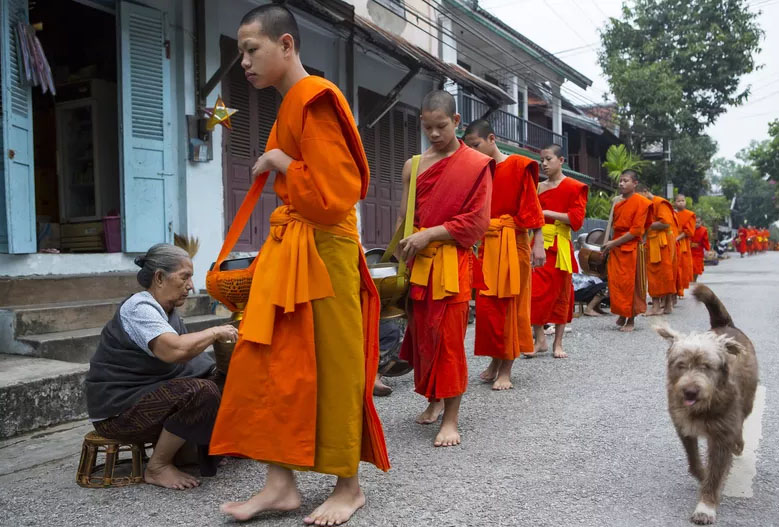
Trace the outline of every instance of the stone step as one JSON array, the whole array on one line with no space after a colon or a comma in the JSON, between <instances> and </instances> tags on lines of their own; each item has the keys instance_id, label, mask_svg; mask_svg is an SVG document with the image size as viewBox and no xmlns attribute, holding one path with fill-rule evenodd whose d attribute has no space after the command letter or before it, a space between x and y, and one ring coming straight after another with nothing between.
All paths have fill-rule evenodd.
<instances>
[{"instance_id":1,"label":"stone step","mask_svg":"<svg viewBox=\"0 0 779 527\"><path fill-rule=\"evenodd\" d=\"M0 277L0 307L83 301L90 300L102 300L126 297L142 289L137 282L135 273L116 272L111 273L62 275L33 276L29 277Z\"/></svg>"},{"instance_id":2,"label":"stone step","mask_svg":"<svg viewBox=\"0 0 779 527\"><path fill-rule=\"evenodd\" d=\"M24 350L14 349L15 354L21 352L25 355L78 363L87 363L96 349L99 340L102 327L88 328L63 331L21 337L17 342L26 348ZM230 316L210 315L186 316L184 320L190 332L198 331L214 326L227 323Z\"/></svg>"},{"instance_id":3,"label":"stone step","mask_svg":"<svg viewBox=\"0 0 779 527\"><path fill-rule=\"evenodd\" d=\"M20 338L26 336L72 330L101 327L114 316L116 310L125 297L112 299L19 306L10 306L0 310L0 322L7 328L9 323L13 329L10 333L13 338ZM178 311L183 317L201 315L211 314L211 298L203 293L189 296L186 302Z\"/></svg>"},{"instance_id":4,"label":"stone step","mask_svg":"<svg viewBox=\"0 0 779 527\"><path fill-rule=\"evenodd\" d=\"M5 438L25 432L71 420L86 417L86 404L83 391L84 380L90 365L53 360L0 354L0 437Z\"/></svg>"}]
</instances>

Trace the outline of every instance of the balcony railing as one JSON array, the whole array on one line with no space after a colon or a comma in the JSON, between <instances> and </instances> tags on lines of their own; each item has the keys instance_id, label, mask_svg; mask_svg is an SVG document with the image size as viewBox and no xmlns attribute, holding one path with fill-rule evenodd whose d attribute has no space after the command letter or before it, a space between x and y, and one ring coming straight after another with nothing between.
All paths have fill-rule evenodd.
<instances>
[{"instance_id":1,"label":"balcony railing","mask_svg":"<svg viewBox=\"0 0 779 527\"><path fill-rule=\"evenodd\" d=\"M562 146L564 156L567 157L568 149L568 138L527 120L514 115L502 110L496 110L486 118L492 125L496 136L501 140L511 142L523 147L538 151L549 144L556 143ZM464 127L483 116L489 109L487 104L463 92L458 92L457 103Z\"/></svg>"}]
</instances>

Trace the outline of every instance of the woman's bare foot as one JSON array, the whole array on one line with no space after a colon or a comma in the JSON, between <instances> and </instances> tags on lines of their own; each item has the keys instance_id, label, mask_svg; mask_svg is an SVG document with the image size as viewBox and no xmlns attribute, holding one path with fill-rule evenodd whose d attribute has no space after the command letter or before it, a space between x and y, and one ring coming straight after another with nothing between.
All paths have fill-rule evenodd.
<instances>
[{"instance_id":1,"label":"woman's bare foot","mask_svg":"<svg viewBox=\"0 0 779 527\"><path fill-rule=\"evenodd\" d=\"M444 402L441 400L437 400L429 403L428 407L417 417L416 422L419 424L430 424L435 423L444 411Z\"/></svg>"},{"instance_id":2,"label":"woman's bare foot","mask_svg":"<svg viewBox=\"0 0 779 527\"><path fill-rule=\"evenodd\" d=\"M588 308L584 310L583 314L586 316L594 317L598 317L602 315L593 309Z\"/></svg>"},{"instance_id":3,"label":"woman's bare foot","mask_svg":"<svg viewBox=\"0 0 779 527\"><path fill-rule=\"evenodd\" d=\"M360 487L356 476L352 478L339 478L333 491L329 498L318 507L304 519L304 523L308 525L326 526L341 525L348 521L357 510L364 506L366 501L365 496Z\"/></svg>"},{"instance_id":4,"label":"woman's bare foot","mask_svg":"<svg viewBox=\"0 0 779 527\"><path fill-rule=\"evenodd\" d=\"M300 507L300 496L292 477L288 481L276 482L269 480L262 490L248 500L241 502L228 502L220 505L220 511L239 521L248 521L263 512L274 511L291 511Z\"/></svg>"},{"instance_id":5,"label":"woman's bare foot","mask_svg":"<svg viewBox=\"0 0 779 527\"><path fill-rule=\"evenodd\" d=\"M172 464L156 466L156 465L149 463L144 473L144 482L166 488L181 490L189 489L199 486L200 482L197 478L181 471Z\"/></svg>"},{"instance_id":6,"label":"woman's bare foot","mask_svg":"<svg viewBox=\"0 0 779 527\"><path fill-rule=\"evenodd\" d=\"M491 382L495 381L498 371L499 364L499 360L493 358L490 363L488 367L478 376L484 382Z\"/></svg>"},{"instance_id":7,"label":"woman's bare foot","mask_svg":"<svg viewBox=\"0 0 779 527\"><path fill-rule=\"evenodd\" d=\"M439 431L434 441L434 447L446 447L461 445L461 438L457 427L457 423L443 422Z\"/></svg>"}]
</instances>

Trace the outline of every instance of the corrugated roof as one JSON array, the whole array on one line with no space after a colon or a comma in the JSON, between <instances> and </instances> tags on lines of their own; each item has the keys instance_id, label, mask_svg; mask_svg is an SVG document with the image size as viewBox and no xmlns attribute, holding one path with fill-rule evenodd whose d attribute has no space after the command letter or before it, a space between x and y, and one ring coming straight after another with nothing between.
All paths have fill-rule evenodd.
<instances>
[{"instance_id":1,"label":"corrugated roof","mask_svg":"<svg viewBox=\"0 0 779 527\"><path fill-rule=\"evenodd\" d=\"M409 67L418 64L433 75L448 78L460 85L471 89L486 101L497 106L501 106L515 103L514 98L501 88L469 72L457 65L444 62L421 48L365 19L355 14L354 18L355 28L362 32L360 36L396 58Z\"/></svg>"}]
</instances>

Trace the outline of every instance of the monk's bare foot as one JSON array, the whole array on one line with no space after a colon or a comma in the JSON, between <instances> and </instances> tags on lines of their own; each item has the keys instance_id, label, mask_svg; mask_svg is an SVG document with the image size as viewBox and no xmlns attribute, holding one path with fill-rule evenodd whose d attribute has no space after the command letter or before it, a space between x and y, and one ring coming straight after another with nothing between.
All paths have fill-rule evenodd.
<instances>
[{"instance_id":1,"label":"monk's bare foot","mask_svg":"<svg viewBox=\"0 0 779 527\"><path fill-rule=\"evenodd\" d=\"M220 506L220 511L225 514L230 516L239 521L246 521L251 519L263 512L283 512L295 510L300 507L300 495L294 483L291 479L291 484L268 484L257 494L252 497L248 500L241 502L229 502L225 503Z\"/></svg>"},{"instance_id":2,"label":"monk's bare foot","mask_svg":"<svg viewBox=\"0 0 779 527\"><path fill-rule=\"evenodd\" d=\"M555 346L555 348L553 354L553 358L568 358L568 355L563 351L562 346Z\"/></svg>"},{"instance_id":3,"label":"monk's bare foot","mask_svg":"<svg viewBox=\"0 0 779 527\"><path fill-rule=\"evenodd\" d=\"M508 390L513 389L513 385L511 381L510 375L505 375L499 374L492 386L492 390L499 391Z\"/></svg>"},{"instance_id":4,"label":"monk's bare foot","mask_svg":"<svg viewBox=\"0 0 779 527\"><path fill-rule=\"evenodd\" d=\"M499 364L499 360L495 359L492 359L489 365L478 377L484 382L492 382L496 380Z\"/></svg>"},{"instance_id":5,"label":"monk's bare foot","mask_svg":"<svg viewBox=\"0 0 779 527\"><path fill-rule=\"evenodd\" d=\"M652 309L645 314L645 316L659 316L663 314L663 311L656 310Z\"/></svg>"},{"instance_id":6,"label":"monk's bare foot","mask_svg":"<svg viewBox=\"0 0 779 527\"><path fill-rule=\"evenodd\" d=\"M616 325L618 326L622 326L625 324L626 320L626 318L622 316L619 316L616 321Z\"/></svg>"},{"instance_id":7,"label":"monk's bare foot","mask_svg":"<svg viewBox=\"0 0 779 527\"><path fill-rule=\"evenodd\" d=\"M181 471L171 464L157 466L150 463L147 467L144 473L144 478L145 482L151 484L170 489L183 490L193 488L199 486L200 482L197 478Z\"/></svg>"},{"instance_id":8,"label":"monk's bare foot","mask_svg":"<svg viewBox=\"0 0 779 527\"><path fill-rule=\"evenodd\" d=\"M668 306L664 308L663 314L672 314L673 310L673 306Z\"/></svg>"},{"instance_id":9,"label":"monk's bare foot","mask_svg":"<svg viewBox=\"0 0 779 527\"><path fill-rule=\"evenodd\" d=\"M443 400L437 400L439 401L430 402L427 408L417 417L416 422L419 424L430 424L435 423L444 411L444 404Z\"/></svg>"},{"instance_id":10,"label":"monk's bare foot","mask_svg":"<svg viewBox=\"0 0 779 527\"><path fill-rule=\"evenodd\" d=\"M434 447L445 447L456 446L461 443L461 438L456 423L443 422L441 428L434 441Z\"/></svg>"},{"instance_id":11,"label":"monk's bare foot","mask_svg":"<svg viewBox=\"0 0 779 527\"><path fill-rule=\"evenodd\" d=\"M365 496L358 484L341 484L341 478L330 497L304 519L304 523L308 525L326 526L341 525L347 522L355 512L365 505L366 501ZM354 479L356 482L356 477L347 479L350 480Z\"/></svg>"},{"instance_id":12,"label":"monk's bare foot","mask_svg":"<svg viewBox=\"0 0 779 527\"><path fill-rule=\"evenodd\" d=\"M593 309L588 308L584 310L583 314L586 316L594 317L598 317L602 315Z\"/></svg>"},{"instance_id":13,"label":"monk's bare foot","mask_svg":"<svg viewBox=\"0 0 779 527\"><path fill-rule=\"evenodd\" d=\"M632 319L627 321L627 322L624 326L619 329L619 331L624 332L633 332L634 330L634 322Z\"/></svg>"}]
</instances>

